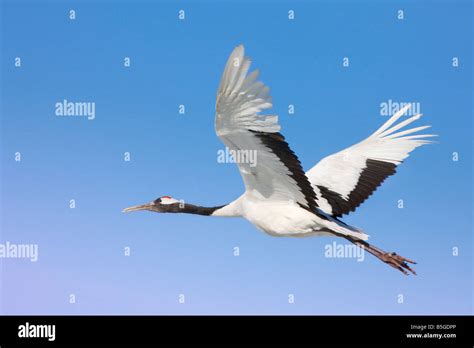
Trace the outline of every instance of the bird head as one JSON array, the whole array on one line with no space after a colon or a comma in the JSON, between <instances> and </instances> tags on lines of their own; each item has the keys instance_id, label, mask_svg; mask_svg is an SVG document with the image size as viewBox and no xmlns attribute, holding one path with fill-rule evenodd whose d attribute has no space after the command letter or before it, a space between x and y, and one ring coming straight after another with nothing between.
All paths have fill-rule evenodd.
<instances>
[{"instance_id":1,"label":"bird head","mask_svg":"<svg viewBox=\"0 0 474 348\"><path fill-rule=\"evenodd\" d=\"M149 203L129 207L122 210L122 212L130 212L142 210L146 210L150 211L163 213L170 212L175 212L179 210L181 202L169 196L162 196Z\"/></svg>"}]
</instances>

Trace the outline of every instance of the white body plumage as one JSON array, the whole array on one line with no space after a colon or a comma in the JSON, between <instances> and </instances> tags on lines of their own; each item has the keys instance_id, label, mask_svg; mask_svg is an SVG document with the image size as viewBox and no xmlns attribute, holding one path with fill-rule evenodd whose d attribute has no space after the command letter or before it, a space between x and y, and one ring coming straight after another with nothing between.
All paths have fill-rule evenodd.
<instances>
[{"instance_id":1,"label":"white body plumage","mask_svg":"<svg viewBox=\"0 0 474 348\"><path fill-rule=\"evenodd\" d=\"M233 217L243 217L262 231L273 236L289 236L296 237L332 235L331 231L347 235L352 235L357 238L365 240L369 237L356 228L341 223L327 215L324 215L324 219L303 208L293 201L269 201L264 199L256 192L246 192L236 200L225 206L213 212L210 216Z\"/></svg>"}]
</instances>

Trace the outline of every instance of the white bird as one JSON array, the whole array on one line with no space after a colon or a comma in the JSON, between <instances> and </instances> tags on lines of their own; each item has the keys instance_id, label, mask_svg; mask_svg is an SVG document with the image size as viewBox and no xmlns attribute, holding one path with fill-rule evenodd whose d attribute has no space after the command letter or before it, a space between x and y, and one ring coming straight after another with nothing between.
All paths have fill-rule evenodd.
<instances>
[{"instance_id":1,"label":"white bird","mask_svg":"<svg viewBox=\"0 0 474 348\"><path fill-rule=\"evenodd\" d=\"M258 69L248 74L251 60L244 56L244 48L241 44L233 50L226 64L217 93L215 127L217 135L233 153L254 151L258 157L256 163L241 160L237 164L246 189L243 195L227 205L212 207L197 206L179 201L169 196L164 196L146 204L125 208L124 212L143 210L164 213L186 213L222 217L243 217L268 234L274 236L290 236L294 237L327 235L342 237L364 249L386 263L406 274L410 271L415 274L408 264L415 262L391 252L386 252L368 243L368 235L360 229L343 222L338 218L353 211L372 194L387 177L395 173L397 167L415 148L431 142L425 139L436 135L417 133L430 126L403 129L420 118L419 114L396 123L407 111L411 105L403 107L370 136L359 143L325 158L305 173L297 157L292 151L281 134L277 115L260 114L273 106L268 87L258 80Z\"/></svg>"}]
</instances>

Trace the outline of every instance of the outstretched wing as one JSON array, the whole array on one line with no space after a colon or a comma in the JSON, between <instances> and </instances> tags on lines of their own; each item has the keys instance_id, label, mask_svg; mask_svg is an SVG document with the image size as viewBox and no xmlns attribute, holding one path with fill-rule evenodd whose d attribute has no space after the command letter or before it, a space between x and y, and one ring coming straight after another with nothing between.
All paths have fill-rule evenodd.
<instances>
[{"instance_id":1,"label":"outstretched wing","mask_svg":"<svg viewBox=\"0 0 474 348\"><path fill-rule=\"evenodd\" d=\"M416 115L396 124L397 120L409 109L410 105L407 105L394 115L374 133L363 141L344 150L324 158L319 163L309 170L306 174L312 185L317 197L317 203L321 210L335 217L339 217L354 210L371 195L386 178L396 172L396 168L415 148L432 142L424 139L435 136L431 134L413 134L430 127L424 126L404 130L400 130L404 127L419 119L421 114Z\"/></svg>"},{"instance_id":2,"label":"outstretched wing","mask_svg":"<svg viewBox=\"0 0 474 348\"><path fill-rule=\"evenodd\" d=\"M277 115L261 115L260 112L273 107L269 93L269 88L257 79L259 74L258 69L248 74L251 62L249 58L244 56L244 47L240 45L234 49L229 58L222 76L217 95L215 123L216 132L218 136L228 148L236 161L247 191L262 199L268 199L278 201L292 201L315 213L317 207L315 194L296 155L292 152L280 131Z\"/></svg>"}]
</instances>

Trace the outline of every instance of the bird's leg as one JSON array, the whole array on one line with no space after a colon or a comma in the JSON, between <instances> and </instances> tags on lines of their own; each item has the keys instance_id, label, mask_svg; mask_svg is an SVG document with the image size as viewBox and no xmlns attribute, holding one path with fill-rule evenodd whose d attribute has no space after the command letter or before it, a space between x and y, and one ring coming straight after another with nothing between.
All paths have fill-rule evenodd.
<instances>
[{"instance_id":1,"label":"bird's leg","mask_svg":"<svg viewBox=\"0 0 474 348\"><path fill-rule=\"evenodd\" d=\"M416 264L417 263L409 259L403 257L399 255L394 252L386 252L368 243L368 242L351 237L347 236L343 236L349 241L367 251L382 261L397 269L408 276L407 270L411 272L416 276L416 272L406 263Z\"/></svg>"}]
</instances>

